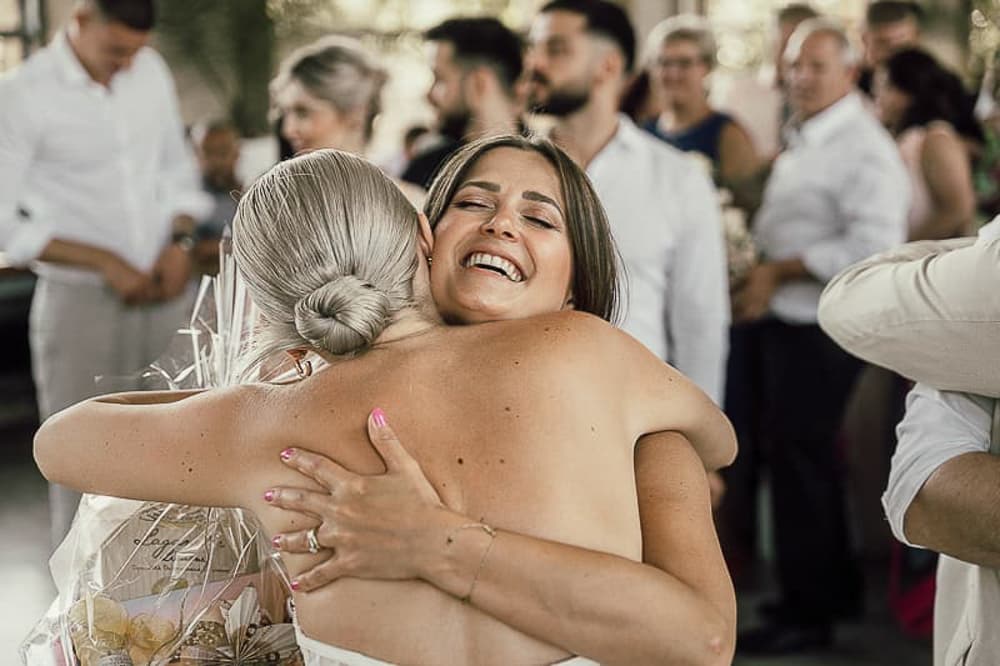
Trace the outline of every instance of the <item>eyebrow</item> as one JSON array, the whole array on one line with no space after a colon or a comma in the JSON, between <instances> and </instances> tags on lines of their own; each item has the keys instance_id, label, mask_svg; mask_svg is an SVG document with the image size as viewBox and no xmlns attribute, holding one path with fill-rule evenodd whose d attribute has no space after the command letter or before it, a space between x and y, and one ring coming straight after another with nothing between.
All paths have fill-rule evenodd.
<instances>
[{"instance_id":1,"label":"eyebrow","mask_svg":"<svg viewBox=\"0 0 1000 666\"><path fill-rule=\"evenodd\" d=\"M563 211L556 201L550 197L537 191L528 190L522 193L522 198L529 200L548 204L552 206L563 216ZM467 181L458 188L460 190L466 187L475 187L492 192L498 192L502 189L499 184L487 181Z\"/></svg>"}]
</instances>

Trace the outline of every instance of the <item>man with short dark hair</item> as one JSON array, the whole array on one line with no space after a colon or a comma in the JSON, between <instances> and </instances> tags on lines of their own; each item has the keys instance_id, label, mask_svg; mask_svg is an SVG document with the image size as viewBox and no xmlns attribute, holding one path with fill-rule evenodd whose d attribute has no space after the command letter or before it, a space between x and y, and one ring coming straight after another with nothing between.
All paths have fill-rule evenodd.
<instances>
[{"instance_id":1,"label":"man with short dark hair","mask_svg":"<svg viewBox=\"0 0 1000 666\"><path fill-rule=\"evenodd\" d=\"M700 169L693 160L636 127L627 116L617 113L619 96L635 61L635 36L626 13L618 6L604 0L555 0L544 5L532 23L527 67L530 107L554 117L553 140L587 171L607 211L613 234L623 259L629 298L622 327L662 359L670 361L717 402L721 401L728 333L729 309L726 262L717 196L706 169Z\"/></svg>"},{"instance_id":2,"label":"man with short dark hair","mask_svg":"<svg viewBox=\"0 0 1000 666\"><path fill-rule=\"evenodd\" d=\"M906 0L877 0L867 7L862 37L864 48L864 66L859 76L858 87L867 94L871 94L872 77L876 68L895 52L905 47L918 46L921 36L921 27L924 17L924 11L918 3Z\"/></svg>"},{"instance_id":3,"label":"man with short dark hair","mask_svg":"<svg viewBox=\"0 0 1000 666\"><path fill-rule=\"evenodd\" d=\"M210 205L198 188L196 171L186 145L170 73L160 56L147 47L155 17L153 0L78 0L68 26L45 48L0 81L0 245L12 265L31 265L39 277L32 303L30 337L41 418L97 393L96 376L116 378L131 375L160 355L187 313L185 292L190 272L194 222ZM61 541L74 515L79 495L55 485L49 487L53 539Z\"/></svg>"},{"instance_id":4,"label":"man with short dark hair","mask_svg":"<svg viewBox=\"0 0 1000 666\"><path fill-rule=\"evenodd\" d=\"M516 131L520 129L521 106L515 89L523 68L522 47L519 37L495 18L451 18L425 32L434 81L426 97L437 113L439 130L443 136L443 143L428 150L413 159L402 175L402 179L427 188L440 166L453 152L467 140L489 134Z\"/></svg>"}]
</instances>

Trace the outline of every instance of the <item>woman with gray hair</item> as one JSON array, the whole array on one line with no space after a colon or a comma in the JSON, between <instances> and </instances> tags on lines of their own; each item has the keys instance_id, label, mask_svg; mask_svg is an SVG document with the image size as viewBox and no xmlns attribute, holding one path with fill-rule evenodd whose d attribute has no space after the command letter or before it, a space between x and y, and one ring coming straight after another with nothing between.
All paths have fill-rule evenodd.
<instances>
[{"instance_id":1,"label":"woman with gray hair","mask_svg":"<svg viewBox=\"0 0 1000 666\"><path fill-rule=\"evenodd\" d=\"M694 450L679 439L657 453L632 449L643 434L670 430L732 450L735 444L728 422L703 392L606 321L578 312L556 312L572 305L607 316L613 314L615 262L606 219L584 173L548 142L501 136L473 143L454 157L431 197L431 210L440 210L434 233L378 168L344 152L318 151L281 163L254 184L240 202L232 239L237 263L267 323L253 362L277 352L320 354L330 365L289 385L249 384L213 391L124 394L88 400L49 419L36 436L36 458L45 475L88 491L207 506L240 506L254 512L270 535L312 524L276 508L274 483L312 487L280 461L308 448L337 460L337 484L413 468L426 474L423 502L408 505L411 529L403 547L414 566L402 575L388 575L401 553L388 550L363 561L338 552L345 577L308 595L292 580L301 645L307 664L452 663L593 663L577 653L605 662L730 663L736 604L712 527L704 469ZM498 309L506 304L536 317L470 326L445 326L440 314L474 296ZM395 427L414 443L411 459L395 446L381 405L391 406ZM281 553L293 578L325 555ZM436 305L430 296L441 279L449 284ZM587 286L592 275L605 275L610 286ZM366 417L374 451L359 425ZM654 465L636 459L663 455Z\"/></svg>"},{"instance_id":2,"label":"woman with gray hair","mask_svg":"<svg viewBox=\"0 0 1000 666\"><path fill-rule=\"evenodd\" d=\"M647 41L647 65L653 90L661 99L662 114L644 124L644 129L678 149L702 153L711 163L716 184L725 186L753 175L761 164L748 133L732 116L712 108L708 101L708 78L716 64L716 42L706 19L692 15L679 15L668 19L655 26Z\"/></svg>"}]
</instances>

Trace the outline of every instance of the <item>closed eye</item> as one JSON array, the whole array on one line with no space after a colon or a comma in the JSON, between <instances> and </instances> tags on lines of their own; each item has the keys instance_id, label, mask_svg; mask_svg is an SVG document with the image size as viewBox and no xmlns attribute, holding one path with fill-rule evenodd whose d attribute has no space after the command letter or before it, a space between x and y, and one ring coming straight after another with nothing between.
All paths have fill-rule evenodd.
<instances>
[{"instance_id":1,"label":"closed eye","mask_svg":"<svg viewBox=\"0 0 1000 666\"><path fill-rule=\"evenodd\" d=\"M484 209L489 208L487 204L479 201L471 200L464 200L464 201L455 202L454 206L461 209Z\"/></svg>"},{"instance_id":2,"label":"closed eye","mask_svg":"<svg viewBox=\"0 0 1000 666\"><path fill-rule=\"evenodd\" d=\"M544 228L551 229L557 228L557 225L554 224L545 219L536 217L526 216L525 219L535 224Z\"/></svg>"}]
</instances>

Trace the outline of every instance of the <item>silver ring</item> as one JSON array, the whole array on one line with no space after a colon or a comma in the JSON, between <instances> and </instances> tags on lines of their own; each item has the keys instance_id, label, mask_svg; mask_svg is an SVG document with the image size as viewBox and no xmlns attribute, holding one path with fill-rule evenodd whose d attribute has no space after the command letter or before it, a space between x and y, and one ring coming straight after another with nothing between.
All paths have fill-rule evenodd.
<instances>
[{"instance_id":1,"label":"silver ring","mask_svg":"<svg viewBox=\"0 0 1000 666\"><path fill-rule=\"evenodd\" d=\"M316 529L315 527L310 529L306 533L306 537L309 553L316 554L322 549L317 537Z\"/></svg>"}]
</instances>

